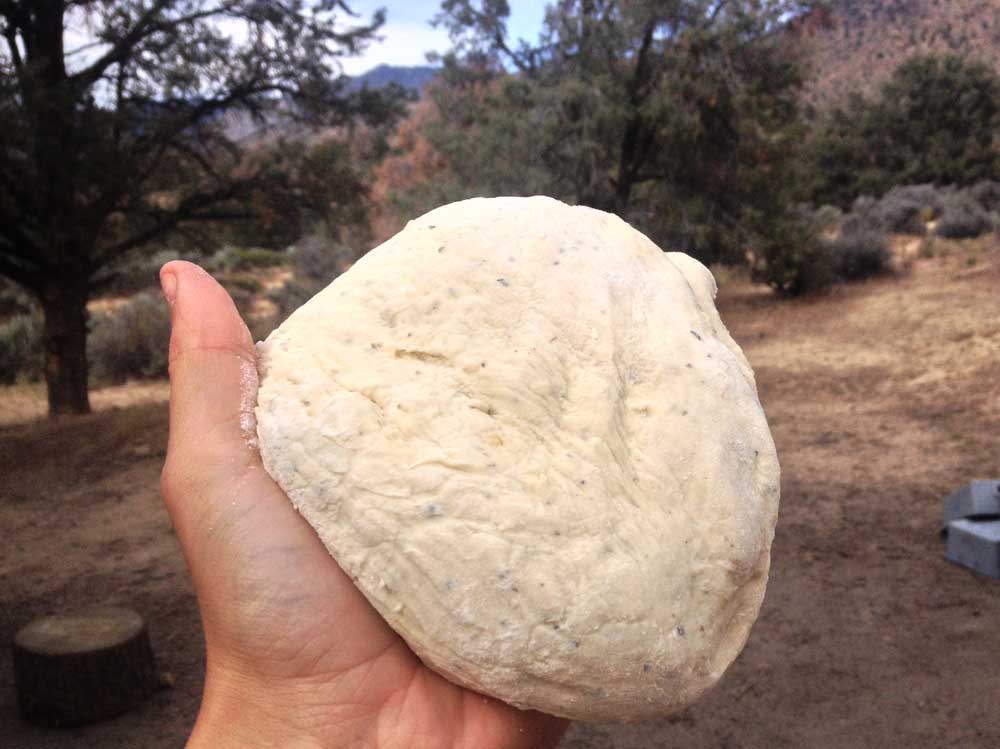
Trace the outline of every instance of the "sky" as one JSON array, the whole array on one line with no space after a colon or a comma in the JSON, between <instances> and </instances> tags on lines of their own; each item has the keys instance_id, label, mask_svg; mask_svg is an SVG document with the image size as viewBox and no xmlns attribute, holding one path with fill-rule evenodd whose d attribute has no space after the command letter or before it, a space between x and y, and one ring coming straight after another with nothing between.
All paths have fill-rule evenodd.
<instances>
[{"instance_id":1,"label":"sky","mask_svg":"<svg viewBox=\"0 0 1000 749\"><path fill-rule=\"evenodd\" d=\"M440 8L440 0L348 0L349 7L359 15L358 22L364 22L370 19L375 10L381 7L386 9L386 22L379 34L382 40L371 44L360 56L340 59L345 73L354 76L382 64L411 66L426 64L426 53L432 50L444 53L450 46L446 29L432 27L430 22ZM521 37L535 42L542 25L546 2L537 0L508 0L511 10L508 22L508 33L512 43ZM64 40L67 50L84 49L69 60L69 66L72 71L84 66L99 56L105 49L92 44L93 36L82 21L83 14L70 12ZM233 33L239 34L240 30L234 24ZM341 18L346 25L351 21L347 18Z\"/></svg>"},{"instance_id":2,"label":"sky","mask_svg":"<svg viewBox=\"0 0 1000 749\"><path fill-rule=\"evenodd\" d=\"M430 21L440 8L440 0L408 0L393 2L386 0L348 0L350 7L363 18L369 18L376 8L383 7L387 10L387 21L380 34L385 39L381 42L372 44L360 57L342 59L344 72L351 76L362 73L380 64L403 65L417 65L426 64L425 53L431 50L442 52L449 48L448 34L444 29L431 27ZM525 38L534 41L541 28L546 3L535 0L509 0L511 14L508 23L508 32L511 39Z\"/></svg>"}]
</instances>

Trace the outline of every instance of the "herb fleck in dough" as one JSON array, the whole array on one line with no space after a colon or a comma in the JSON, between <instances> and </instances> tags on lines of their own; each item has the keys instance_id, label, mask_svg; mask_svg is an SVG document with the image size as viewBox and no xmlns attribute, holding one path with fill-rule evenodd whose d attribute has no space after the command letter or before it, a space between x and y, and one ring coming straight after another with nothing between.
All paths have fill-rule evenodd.
<instances>
[{"instance_id":1,"label":"herb fleck in dough","mask_svg":"<svg viewBox=\"0 0 1000 749\"><path fill-rule=\"evenodd\" d=\"M410 223L292 315L259 349L258 437L265 466L361 591L426 664L453 681L520 706L580 720L634 720L666 715L689 704L717 681L744 645L764 594L779 493L779 466L749 364L717 316L711 273L685 254L666 253L614 215L539 197L475 199L444 206Z\"/></svg>"}]
</instances>

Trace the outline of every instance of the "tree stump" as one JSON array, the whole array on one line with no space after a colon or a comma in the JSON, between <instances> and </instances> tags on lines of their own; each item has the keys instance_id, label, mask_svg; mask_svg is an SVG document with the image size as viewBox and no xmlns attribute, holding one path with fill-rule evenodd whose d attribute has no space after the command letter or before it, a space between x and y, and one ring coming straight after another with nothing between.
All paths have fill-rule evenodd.
<instances>
[{"instance_id":1,"label":"tree stump","mask_svg":"<svg viewBox=\"0 0 1000 749\"><path fill-rule=\"evenodd\" d=\"M17 632L13 645L13 659L19 710L25 720L48 727L73 727L111 717L132 709L158 688L158 679L146 625L136 612L120 608L106 608L83 611L75 614L47 616L34 620Z\"/></svg>"}]
</instances>

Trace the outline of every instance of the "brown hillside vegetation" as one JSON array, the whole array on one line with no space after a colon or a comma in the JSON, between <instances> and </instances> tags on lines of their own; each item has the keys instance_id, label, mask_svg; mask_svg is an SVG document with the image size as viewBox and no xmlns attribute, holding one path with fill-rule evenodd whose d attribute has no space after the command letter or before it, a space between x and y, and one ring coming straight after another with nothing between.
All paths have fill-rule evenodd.
<instances>
[{"instance_id":1,"label":"brown hillside vegetation","mask_svg":"<svg viewBox=\"0 0 1000 749\"><path fill-rule=\"evenodd\" d=\"M374 172L374 182L371 193L373 207L372 224L373 235L378 242L384 241L402 229L405 224L405 219L392 203L393 196L441 177L449 167L445 160L424 137L423 131L438 115L437 105L426 94L410 108L408 117L399 124L391 139L390 144L394 151L379 163Z\"/></svg>"},{"instance_id":2,"label":"brown hillside vegetation","mask_svg":"<svg viewBox=\"0 0 1000 749\"><path fill-rule=\"evenodd\" d=\"M719 299L722 315L756 368L760 393L774 431L783 469L783 496L767 599L747 648L716 690L696 706L670 719L630 726L576 725L565 738L564 749L651 749L655 747L1000 747L1000 715L994 705L1000 690L1000 584L944 561L938 535L942 497L971 478L1000 477L996 439L1000 417L1000 249L954 245L947 256L918 260L910 274L840 289L826 296L787 303L738 279L725 282ZM0 426L0 522L6 541L0 549L0 637L7 643L17 627L38 614L99 603L133 606L148 619L155 653L176 682L133 714L74 731L44 731L19 722L15 713L9 649L0 649L0 746L27 749L50 747L180 747L197 711L204 650L194 595L156 486L165 448L167 417L163 403L135 404L58 422L27 420Z\"/></svg>"},{"instance_id":3,"label":"brown hillside vegetation","mask_svg":"<svg viewBox=\"0 0 1000 749\"><path fill-rule=\"evenodd\" d=\"M1000 70L1000 0L832 0L830 13L823 23L808 23L801 26L811 52L810 59L814 70L814 81L810 86L810 99L837 102L852 90L870 94L887 79L898 65L912 55L926 52L968 54Z\"/></svg>"}]
</instances>

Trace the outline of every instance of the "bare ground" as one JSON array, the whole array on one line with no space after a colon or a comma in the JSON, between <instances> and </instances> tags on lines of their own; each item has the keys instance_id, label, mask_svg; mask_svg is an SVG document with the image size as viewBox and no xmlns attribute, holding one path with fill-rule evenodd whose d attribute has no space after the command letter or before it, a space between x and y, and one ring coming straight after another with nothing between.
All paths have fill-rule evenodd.
<instances>
[{"instance_id":1,"label":"bare ground","mask_svg":"<svg viewBox=\"0 0 1000 749\"><path fill-rule=\"evenodd\" d=\"M942 497L972 478L1000 477L1000 256L995 249L979 255L972 267L961 253L917 262L909 276L874 281L811 300L783 303L737 279L726 284L719 300L723 316L754 365L783 466L783 497L767 600L747 647L716 690L694 707L669 719L636 725L575 725L564 742L565 749L687 747L1000 747L1000 584L945 562L938 534ZM0 549L0 638L8 643L17 627L36 615L102 602L133 606L147 618L161 668L175 677L175 685L127 716L69 732L32 728L17 720L8 648L0 648L0 747L180 747L195 716L203 671L203 642L190 583L156 488L165 445L166 413L162 402L138 403L128 389L94 399L111 406L90 416L51 423L37 421L23 388L0 395L0 522L5 542Z\"/></svg>"}]
</instances>

